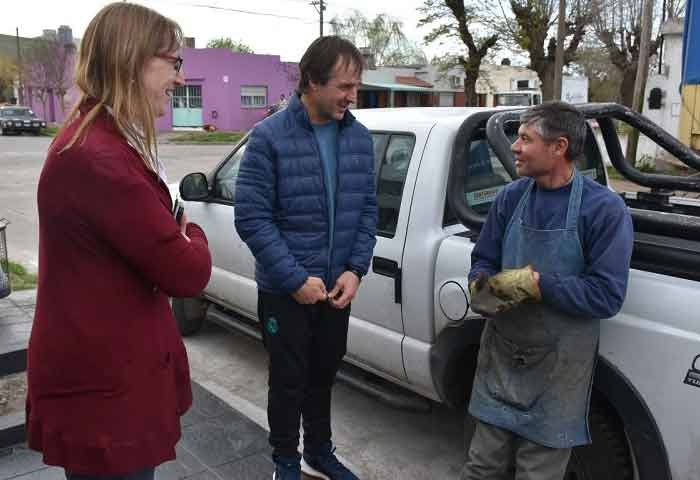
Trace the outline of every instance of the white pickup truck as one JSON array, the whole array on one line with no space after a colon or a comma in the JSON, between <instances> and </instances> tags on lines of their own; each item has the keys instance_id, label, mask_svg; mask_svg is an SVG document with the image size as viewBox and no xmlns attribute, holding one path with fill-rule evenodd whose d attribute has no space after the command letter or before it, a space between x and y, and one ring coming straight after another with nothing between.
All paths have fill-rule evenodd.
<instances>
[{"instance_id":1,"label":"white pickup truck","mask_svg":"<svg viewBox=\"0 0 700 480\"><path fill-rule=\"evenodd\" d=\"M483 319L470 311L466 276L470 266L470 254L488 209L500 188L516 177L509 145L517 130L517 111L479 108L355 110L356 117L373 132L376 162L379 215L377 242L371 267L352 306L347 362L432 400L463 409L471 388ZM700 478L700 364L700 202L675 196L672 191L700 191L700 179L641 173L625 161L612 119L623 120L637 128L695 170L700 166L700 157L644 118L620 106L590 104L579 107L601 127L604 141L599 145L590 133L579 169L605 186L609 182L600 154L603 147L617 169L630 180L653 189L647 193L623 194L632 212L636 231L634 255L628 294L621 313L603 323L590 414L593 445L575 448L566 479L681 480ZM173 299L173 308L184 335L197 332L206 314L251 334L257 331L254 259L234 229L234 198L238 168L246 146L245 137L213 171L185 176L178 190L190 220L202 226L208 236L214 264L212 277L201 299Z\"/></svg>"}]
</instances>

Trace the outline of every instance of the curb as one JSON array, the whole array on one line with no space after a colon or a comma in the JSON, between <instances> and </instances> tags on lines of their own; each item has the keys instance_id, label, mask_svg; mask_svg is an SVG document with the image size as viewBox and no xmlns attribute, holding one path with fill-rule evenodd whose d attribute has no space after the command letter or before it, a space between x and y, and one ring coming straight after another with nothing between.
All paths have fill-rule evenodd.
<instances>
[{"instance_id":1,"label":"curb","mask_svg":"<svg viewBox=\"0 0 700 480\"><path fill-rule=\"evenodd\" d=\"M0 416L0 449L2 449L26 442L25 416L25 412L17 412L10 414Z\"/></svg>"},{"instance_id":2,"label":"curb","mask_svg":"<svg viewBox=\"0 0 700 480\"><path fill-rule=\"evenodd\" d=\"M27 368L27 342L11 342L0 347L0 378L19 373L25 372ZM25 412L21 411L0 415L0 449L26 442ZM31 322L31 318L25 309L35 304L36 290L28 290L17 293L13 292L9 302L3 302L3 308L8 308L10 312L21 312L20 317L25 316L27 322Z\"/></svg>"},{"instance_id":3,"label":"curb","mask_svg":"<svg viewBox=\"0 0 700 480\"><path fill-rule=\"evenodd\" d=\"M0 352L0 377L6 376L26 371L27 363L27 348L6 351L4 352Z\"/></svg>"}]
</instances>

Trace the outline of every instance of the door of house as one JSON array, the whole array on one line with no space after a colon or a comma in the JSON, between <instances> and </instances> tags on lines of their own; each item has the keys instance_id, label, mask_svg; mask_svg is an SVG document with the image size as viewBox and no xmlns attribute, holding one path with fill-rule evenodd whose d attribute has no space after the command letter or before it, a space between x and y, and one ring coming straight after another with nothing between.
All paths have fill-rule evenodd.
<instances>
[{"instance_id":1,"label":"door of house","mask_svg":"<svg viewBox=\"0 0 700 480\"><path fill-rule=\"evenodd\" d=\"M202 107L202 89L201 85L187 85L176 87L173 96L173 127L201 127L203 124Z\"/></svg>"}]
</instances>

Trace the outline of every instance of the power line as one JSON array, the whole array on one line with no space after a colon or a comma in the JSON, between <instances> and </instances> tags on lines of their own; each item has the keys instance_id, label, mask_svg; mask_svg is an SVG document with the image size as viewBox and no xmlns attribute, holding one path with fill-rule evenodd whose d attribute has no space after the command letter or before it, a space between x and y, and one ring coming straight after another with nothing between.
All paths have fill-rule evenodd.
<instances>
[{"instance_id":1,"label":"power line","mask_svg":"<svg viewBox=\"0 0 700 480\"><path fill-rule=\"evenodd\" d=\"M199 4L186 4L193 7L210 9L215 10L226 11L235 13L239 13L251 15L264 16L299 21L309 24L316 22L305 18L289 16L265 12L237 9L226 7L222 7L213 5Z\"/></svg>"}]
</instances>

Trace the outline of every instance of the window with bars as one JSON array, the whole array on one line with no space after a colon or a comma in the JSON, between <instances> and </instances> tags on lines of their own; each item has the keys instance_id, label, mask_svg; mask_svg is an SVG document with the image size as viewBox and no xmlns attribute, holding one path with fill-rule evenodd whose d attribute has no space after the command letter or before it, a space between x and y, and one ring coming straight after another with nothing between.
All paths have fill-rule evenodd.
<instances>
[{"instance_id":1,"label":"window with bars","mask_svg":"<svg viewBox=\"0 0 700 480\"><path fill-rule=\"evenodd\" d=\"M176 87L173 93L173 108L195 108L197 109L202 108L202 90L201 85L185 85Z\"/></svg>"},{"instance_id":2,"label":"window with bars","mask_svg":"<svg viewBox=\"0 0 700 480\"><path fill-rule=\"evenodd\" d=\"M267 106L267 86L241 86L241 108L263 108Z\"/></svg>"}]
</instances>

